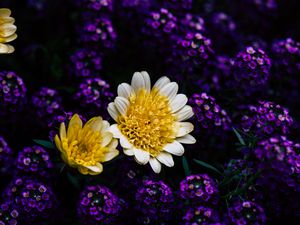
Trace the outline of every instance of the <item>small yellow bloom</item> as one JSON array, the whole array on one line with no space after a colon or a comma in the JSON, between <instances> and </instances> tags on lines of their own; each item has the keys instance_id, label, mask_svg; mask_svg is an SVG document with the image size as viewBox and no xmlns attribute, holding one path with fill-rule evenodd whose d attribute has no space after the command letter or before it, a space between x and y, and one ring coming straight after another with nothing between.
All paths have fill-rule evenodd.
<instances>
[{"instance_id":1,"label":"small yellow bloom","mask_svg":"<svg viewBox=\"0 0 300 225\"><path fill-rule=\"evenodd\" d=\"M65 163L74 168L78 169L80 173L93 175L100 174L103 170L102 163L110 160L117 156L119 152L116 148L118 144L118 140L114 139L112 133L109 132L110 124L106 121L99 117L95 117L91 119L83 126L82 122L79 116L76 113L71 119L69 123L67 131L64 123L61 123L59 134L55 136L55 142L57 147L61 153L62 158Z\"/></svg>"},{"instance_id":2,"label":"small yellow bloom","mask_svg":"<svg viewBox=\"0 0 300 225\"><path fill-rule=\"evenodd\" d=\"M10 42L16 39L17 38L17 34L15 33L17 29L18 28L14 25L15 19L11 17L10 18L11 12L9 9L4 8L0 8L0 54L6 54L14 52L14 47L6 43Z\"/></svg>"}]
</instances>

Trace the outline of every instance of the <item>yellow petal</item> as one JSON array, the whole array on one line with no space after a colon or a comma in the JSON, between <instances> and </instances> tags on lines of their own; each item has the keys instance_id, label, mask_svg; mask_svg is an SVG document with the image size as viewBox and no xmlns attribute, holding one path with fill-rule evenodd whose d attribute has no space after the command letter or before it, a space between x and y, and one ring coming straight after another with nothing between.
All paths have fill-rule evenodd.
<instances>
[{"instance_id":1,"label":"yellow petal","mask_svg":"<svg viewBox=\"0 0 300 225\"><path fill-rule=\"evenodd\" d=\"M11 14L11 10L7 8L0 8L0 17L9 17Z\"/></svg>"},{"instance_id":2,"label":"yellow petal","mask_svg":"<svg viewBox=\"0 0 300 225\"><path fill-rule=\"evenodd\" d=\"M62 151L62 147L61 142L57 134L54 139L56 146L60 151Z\"/></svg>"},{"instance_id":3,"label":"yellow petal","mask_svg":"<svg viewBox=\"0 0 300 225\"><path fill-rule=\"evenodd\" d=\"M79 128L82 128L82 121L79 116L78 114L74 114L69 122L68 129L72 126L76 125L77 126L78 124Z\"/></svg>"},{"instance_id":4,"label":"yellow petal","mask_svg":"<svg viewBox=\"0 0 300 225\"><path fill-rule=\"evenodd\" d=\"M95 117L91 119L85 124L84 128L92 129L92 130L96 132L101 131L102 125L102 121L103 123L102 117Z\"/></svg>"},{"instance_id":5,"label":"yellow petal","mask_svg":"<svg viewBox=\"0 0 300 225\"><path fill-rule=\"evenodd\" d=\"M61 123L59 132L60 134L60 139L65 139L67 137L65 124L63 123Z\"/></svg>"},{"instance_id":6,"label":"yellow petal","mask_svg":"<svg viewBox=\"0 0 300 225\"><path fill-rule=\"evenodd\" d=\"M112 151L108 152L107 152L104 157L104 162L112 160L114 158L119 155L119 151L115 150Z\"/></svg>"},{"instance_id":7,"label":"yellow petal","mask_svg":"<svg viewBox=\"0 0 300 225\"><path fill-rule=\"evenodd\" d=\"M14 52L14 47L10 45L0 43L0 54L9 54L13 52Z\"/></svg>"},{"instance_id":8,"label":"yellow petal","mask_svg":"<svg viewBox=\"0 0 300 225\"><path fill-rule=\"evenodd\" d=\"M91 175L95 175L99 174L103 171L103 167L102 164L98 163L95 165L91 166L87 166L85 167L90 170L89 171L88 173Z\"/></svg>"},{"instance_id":9,"label":"yellow petal","mask_svg":"<svg viewBox=\"0 0 300 225\"><path fill-rule=\"evenodd\" d=\"M17 34L14 33L14 34L8 37L2 38L1 36L0 39L0 43L7 43L12 41L16 39L17 38Z\"/></svg>"},{"instance_id":10,"label":"yellow petal","mask_svg":"<svg viewBox=\"0 0 300 225\"><path fill-rule=\"evenodd\" d=\"M0 26L0 37L8 37L12 35L16 32L17 28L15 25L11 24L3 24L1 25Z\"/></svg>"},{"instance_id":11,"label":"yellow petal","mask_svg":"<svg viewBox=\"0 0 300 225\"><path fill-rule=\"evenodd\" d=\"M0 17L0 25L4 24L5 23L13 24L15 21L16 20L12 17Z\"/></svg>"}]
</instances>

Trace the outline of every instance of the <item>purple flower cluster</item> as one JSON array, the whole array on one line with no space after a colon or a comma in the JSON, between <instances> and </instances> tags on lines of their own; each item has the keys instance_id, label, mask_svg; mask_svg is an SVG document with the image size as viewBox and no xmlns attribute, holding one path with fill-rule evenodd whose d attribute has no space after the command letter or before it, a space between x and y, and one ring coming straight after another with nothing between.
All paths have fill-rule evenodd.
<instances>
[{"instance_id":1,"label":"purple flower cluster","mask_svg":"<svg viewBox=\"0 0 300 225\"><path fill-rule=\"evenodd\" d=\"M7 188L4 193L4 198L11 202L15 208L16 207L22 218L22 220L29 222L33 222L41 218L45 219L50 217L51 215L57 207L57 200L52 190L49 186L42 183L36 180L28 179L24 177L22 178L17 178L11 182Z\"/></svg>"},{"instance_id":2,"label":"purple flower cluster","mask_svg":"<svg viewBox=\"0 0 300 225\"><path fill-rule=\"evenodd\" d=\"M167 221L172 218L172 206L174 203L174 197L171 189L168 185L161 181L144 180L143 184L139 188L135 196L136 204L136 209L139 214L139 219L138 217L139 222L143 224L146 221L152 221L147 223L150 224L161 221Z\"/></svg>"},{"instance_id":3,"label":"purple flower cluster","mask_svg":"<svg viewBox=\"0 0 300 225\"><path fill-rule=\"evenodd\" d=\"M85 9L84 13L85 12L90 12L87 10L89 10L96 13L111 13L113 9L113 1L111 0L76 0L77 6Z\"/></svg>"},{"instance_id":4,"label":"purple flower cluster","mask_svg":"<svg viewBox=\"0 0 300 225\"><path fill-rule=\"evenodd\" d=\"M219 199L219 190L218 190L216 182L210 177L206 174L199 174L195 175L192 175L188 176L183 180L180 183L180 190L179 194L182 199L187 200L190 202L192 202L197 205L199 204L204 205L215 205L218 203Z\"/></svg>"},{"instance_id":5,"label":"purple flower cluster","mask_svg":"<svg viewBox=\"0 0 300 225\"><path fill-rule=\"evenodd\" d=\"M13 152L11 148L10 148L5 140L1 135L0 138L0 174L2 173L6 173L9 169L10 168L12 163L13 163Z\"/></svg>"},{"instance_id":6,"label":"purple flower cluster","mask_svg":"<svg viewBox=\"0 0 300 225\"><path fill-rule=\"evenodd\" d=\"M204 206L195 206L188 208L183 217L183 220L182 225L221 225L218 212L217 211L217 210Z\"/></svg>"},{"instance_id":7,"label":"purple flower cluster","mask_svg":"<svg viewBox=\"0 0 300 225\"><path fill-rule=\"evenodd\" d=\"M87 78L81 82L77 91L75 95L76 100L78 100L81 107L90 107L97 111L98 111L97 116L99 113L101 109L103 111L101 112L106 112L106 109L109 102L111 102L113 95L111 91L110 90L110 85L105 81L100 78Z\"/></svg>"},{"instance_id":8,"label":"purple flower cluster","mask_svg":"<svg viewBox=\"0 0 300 225\"><path fill-rule=\"evenodd\" d=\"M1 204L0 205L0 225L17 225L19 220L20 220L19 215L19 213L16 207L9 202L5 202Z\"/></svg>"},{"instance_id":9,"label":"purple flower cluster","mask_svg":"<svg viewBox=\"0 0 300 225\"><path fill-rule=\"evenodd\" d=\"M103 186L97 185L95 186L88 186L81 192L77 210L79 218L86 224L91 224L89 225L98 224L104 224L106 225L115 223L120 213L121 209L120 199L115 195L111 191L111 190Z\"/></svg>"},{"instance_id":10,"label":"purple flower cluster","mask_svg":"<svg viewBox=\"0 0 300 225\"><path fill-rule=\"evenodd\" d=\"M36 116L40 119L47 119L52 115L56 113L60 110L62 109L62 100L57 91L53 89L46 87L41 87L40 90L33 94L32 98L31 99L31 103L32 107L31 110L33 110Z\"/></svg>"},{"instance_id":11,"label":"purple flower cluster","mask_svg":"<svg viewBox=\"0 0 300 225\"><path fill-rule=\"evenodd\" d=\"M241 88L249 92L254 89L255 86L260 86L265 85L270 75L271 61L267 54L261 49L255 49L252 47L248 47L243 51L239 52L232 62L232 67L233 73L236 83L236 87Z\"/></svg>"},{"instance_id":12,"label":"purple flower cluster","mask_svg":"<svg viewBox=\"0 0 300 225\"><path fill-rule=\"evenodd\" d=\"M211 40L206 37L200 33L187 33L184 37L178 36L177 39L175 47L174 45L174 49L173 53L175 57L179 57L186 67L192 67L201 64L206 61L213 52L213 50L211 44Z\"/></svg>"},{"instance_id":13,"label":"purple flower cluster","mask_svg":"<svg viewBox=\"0 0 300 225\"><path fill-rule=\"evenodd\" d=\"M18 155L16 163L17 168L21 174L32 175L36 177L39 176L43 177L47 175L53 167L53 165L50 159L48 152L41 147L39 146L30 146L32 147L27 147L18 153Z\"/></svg>"},{"instance_id":14,"label":"purple flower cluster","mask_svg":"<svg viewBox=\"0 0 300 225\"><path fill-rule=\"evenodd\" d=\"M278 75L286 76L286 71L290 74L292 74L299 73L300 69L300 42L295 41L291 38L286 38L286 39L274 41L272 47L272 52L274 56L275 60L274 61L275 66L279 67L278 70L280 74Z\"/></svg>"},{"instance_id":15,"label":"purple flower cluster","mask_svg":"<svg viewBox=\"0 0 300 225\"><path fill-rule=\"evenodd\" d=\"M293 120L289 114L289 111L285 108L279 105L272 102L264 101L259 101L257 105L252 105L248 106L249 112L241 118L241 122L240 123L242 128L244 132L249 132L254 134L260 139L266 136L276 134L280 135L289 133L289 132L293 125Z\"/></svg>"},{"instance_id":16,"label":"purple flower cluster","mask_svg":"<svg viewBox=\"0 0 300 225\"><path fill-rule=\"evenodd\" d=\"M205 22L203 18L197 15L186 13L179 21L179 30L183 33L191 32L196 33L201 33L205 31Z\"/></svg>"},{"instance_id":17,"label":"purple flower cluster","mask_svg":"<svg viewBox=\"0 0 300 225\"><path fill-rule=\"evenodd\" d=\"M222 109L216 102L215 98L210 96L205 93L199 94L193 94L189 100L189 104L193 107L195 124L195 130L198 132L202 132L211 134L214 133L219 133L223 131L228 131L231 127L231 121L225 110Z\"/></svg>"},{"instance_id":18,"label":"purple flower cluster","mask_svg":"<svg viewBox=\"0 0 300 225\"><path fill-rule=\"evenodd\" d=\"M112 24L112 22L110 18L106 16L99 16L101 17L91 16L93 17L87 19L83 22L83 26L81 29L80 34L80 38L81 42L89 46L93 47L97 49L109 49L114 48L117 36L116 32Z\"/></svg>"},{"instance_id":19,"label":"purple flower cluster","mask_svg":"<svg viewBox=\"0 0 300 225\"><path fill-rule=\"evenodd\" d=\"M160 8L160 10L159 11L151 12L149 14L145 20L145 23L142 29L142 32L148 36L151 37L161 38L166 37L170 37L170 35L175 34L177 31L178 27L177 23L177 19L171 12L164 8Z\"/></svg>"},{"instance_id":20,"label":"purple flower cluster","mask_svg":"<svg viewBox=\"0 0 300 225\"><path fill-rule=\"evenodd\" d=\"M1 71L0 74L0 103L1 101L0 108L0 115L6 112L15 112L20 110L24 104L25 103L26 95L27 90L23 81L21 77L18 76L15 72L11 71Z\"/></svg>"},{"instance_id":21,"label":"purple flower cluster","mask_svg":"<svg viewBox=\"0 0 300 225\"><path fill-rule=\"evenodd\" d=\"M255 225L262 225L266 224L266 216L264 211L263 208L254 202L248 201L242 201L236 200L228 210L227 218L227 224Z\"/></svg>"},{"instance_id":22,"label":"purple flower cluster","mask_svg":"<svg viewBox=\"0 0 300 225\"><path fill-rule=\"evenodd\" d=\"M164 7L168 9L172 9L170 10L173 11L177 13L182 13L182 12L191 10L193 5L193 0L162 0L163 4Z\"/></svg>"},{"instance_id":23,"label":"purple flower cluster","mask_svg":"<svg viewBox=\"0 0 300 225\"><path fill-rule=\"evenodd\" d=\"M261 169L263 174L260 178L260 181L266 185L271 186L275 188L283 187L283 185L287 186L300 191L299 181L300 175L300 157L299 153L300 145L289 140L284 136L279 136L275 137L272 137L268 139L260 141L254 151L255 156L257 160L257 168ZM271 184L269 184L270 180L273 180Z\"/></svg>"},{"instance_id":24,"label":"purple flower cluster","mask_svg":"<svg viewBox=\"0 0 300 225\"><path fill-rule=\"evenodd\" d=\"M78 78L91 77L96 77L100 75L100 72L102 68L102 55L97 52L91 49L85 48L84 48L77 50L71 57L71 62L70 69L71 74Z\"/></svg>"}]
</instances>

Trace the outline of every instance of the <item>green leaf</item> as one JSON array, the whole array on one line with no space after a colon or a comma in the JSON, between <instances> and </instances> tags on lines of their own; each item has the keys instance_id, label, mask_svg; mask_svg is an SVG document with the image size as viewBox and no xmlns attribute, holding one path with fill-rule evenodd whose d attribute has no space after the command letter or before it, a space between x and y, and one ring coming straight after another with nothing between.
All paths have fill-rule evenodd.
<instances>
[{"instance_id":1,"label":"green leaf","mask_svg":"<svg viewBox=\"0 0 300 225\"><path fill-rule=\"evenodd\" d=\"M182 157L182 162L184 170L186 176L190 175L191 173L188 163L185 156Z\"/></svg>"},{"instance_id":2,"label":"green leaf","mask_svg":"<svg viewBox=\"0 0 300 225\"><path fill-rule=\"evenodd\" d=\"M195 162L200 165L214 171L219 174L222 175L222 173L217 169L211 165L205 162L195 159L194 160Z\"/></svg>"},{"instance_id":3,"label":"green leaf","mask_svg":"<svg viewBox=\"0 0 300 225\"><path fill-rule=\"evenodd\" d=\"M51 149L55 149L55 147L52 142L45 140L37 139L33 139L34 142L46 148Z\"/></svg>"},{"instance_id":4,"label":"green leaf","mask_svg":"<svg viewBox=\"0 0 300 225\"><path fill-rule=\"evenodd\" d=\"M239 141L241 145L245 146L246 144L244 140L238 131L234 128L232 128Z\"/></svg>"},{"instance_id":5,"label":"green leaf","mask_svg":"<svg viewBox=\"0 0 300 225\"><path fill-rule=\"evenodd\" d=\"M70 182L75 188L80 189L80 186L79 181L76 176L75 176L68 172L67 175L67 177Z\"/></svg>"}]
</instances>

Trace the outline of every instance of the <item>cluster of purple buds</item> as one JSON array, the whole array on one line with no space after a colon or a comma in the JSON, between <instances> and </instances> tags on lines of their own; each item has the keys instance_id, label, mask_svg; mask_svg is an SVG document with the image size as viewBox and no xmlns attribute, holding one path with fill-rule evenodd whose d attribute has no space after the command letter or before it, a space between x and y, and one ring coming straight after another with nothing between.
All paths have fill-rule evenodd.
<instances>
[{"instance_id":1,"label":"cluster of purple buds","mask_svg":"<svg viewBox=\"0 0 300 225\"><path fill-rule=\"evenodd\" d=\"M84 48L77 50L71 57L71 66L70 70L71 74L79 78L90 77L96 77L100 75L100 72L102 68L102 56L98 52L91 49L85 48Z\"/></svg>"},{"instance_id":2,"label":"cluster of purple buds","mask_svg":"<svg viewBox=\"0 0 300 225\"><path fill-rule=\"evenodd\" d=\"M46 87L41 87L40 90L33 94L32 98L31 99L32 110L39 119L42 119L49 118L49 116L54 114L58 112L58 111L62 109L62 98L61 98L56 90Z\"/></svg>"},{"instance_id":3,"label":"cluster of purple buds","mask_svg":"<svg viewBox=\"0 0 300 225\"><path fill-rule=\"evenodd\" d=\"M142 32L148 36L153 37L162 38L165 36L169 37L171 35L176 33L178 27L177 22L177 18L170 12L166 9L162 7L159 11L155 12L151 12L145 20L145 23L142 29Z\"/></svg>"},{"instance_id":4,"label":"cluster of purple buds","mask_svg":"<svg viewBox=\"0 0 300 225\"><path fill-rule=\"evenodd\" d=\"M232 18L230 16L223 12L217 12L219 13L214 13L210 19L211 27L212 25L214 29L224 34L230 34L234 33L236 29L236 25Z\"/></svg>"},{"instance_id":5,"label":"cluster of purple buds","mask_svg":"<svg viewBox=\"0 0 300 225\"><path fill-rule=\"evenodd\" d=\"M223 131L228 131L231 127L231 121L226 112L226 111L221 108L216 102L215 98L210 96L205 93L199 94L193 94L189 100L189 104L193 107L195 124L196 128L194 129L198 132L211 133L219 133Z\"/></svg>"},{"instance_id":6,"label":"cluster of purple buds","mask_svg":"<svg viewBox=\"0 0 300 225\"><path fill-rule=\"evenodd\" d=\"M120 203L120 199L115 195L111 191L111 190L103 186L98 185L94 186L88 186L81 192L77 210L79 218L86 224L94 225L99 224L104 224L106 225L111 224L115 224L118 216L119 216L122 209L122 205Z\"/></svg>"},{"instance_id":7,"label":"cluster of purple buds","mask_svg":"<svg viewBox=\"0 0 300 225\"><path fill-rule=\"evenodd\" d=\"M106 110L106 108L109 102L111 102L113 95L110 89L110 85L105 81L100 78L88 78L84 80L83 80L79 87L79 88L75 96L76 99L79 100L81 106L92 106L99 109L100 108L104 110Z\"/></svg>"},{"instance_id":8,"label":"cluster of purple buds","mask_svg":"<svg viewBox=\"0 0 300 225\"><path fill-rule=\"evenodd\" d=\"M260 86L265 85L270 75L271 63L270 59L262 49L255 49L252 47L247 47L245 51L239 52L232 62L232 68L236 83L235 87L247 90L250 93L252 88L254 90L256 86Z\"/></svg>"},{"instance_id":9,"label":"cluster of purple buds","mask_svg":"<svg viewBox=\"0 0 300 225\"><path fill-rule=\"evenodd\" d=\"M282 181L286 185L299 191L300 191L299 181L300 175L300 157L299 153L300 145L299 143L295 143L289 140L284 136L278 136L276 137L272 137L268 139L260 141L257 146L254 150L255 157L257 158L258 168L262 170L263 176L261 176L261 181L264 182L276 177L277 183ZM272 185L277 186L273 181ZM269 186L269 184L265 184Z\"/></svg>"},{"instance_id":10,"label":"cluster of purple buds","mask_svg":"<svg viewBox=\"0 0 300 225\"><path fill-rule=\"evenodd\" d=\"M18 210L22 217L22 220L29 222L32 222L41 218L45 219L50 217L54 211L57 207L57 200L52 190L49 186L42 183L36 180L29 179L25 178L18 178L13 181L8 187L4 193L4 197L12 202L12 203Z\"/></svg>"},{"instance_id":11,"label":"cluster of purple buds","mask_svg":"<svg viewBox=\"0 0 300 225\"><path fill-rule=\"evenodd\" d=\"M0 74L0 103L1 101L0 110L0 116L2 113L11 112L15 112L20 110L24 104L25 103L26 93L27 90L23 81L15 72L9 71L1 71Z\"/></svg>"},{"instance_id":12,"label":"cluster of purple buds","mask_svg":"<svg viewBox=\"0 0 300 225\"><path fill-rule=\"evenodd\" d=\"M261 12L265 12L264 13L276 10L278 6L276 1L278 0L246 0L245 2L250 5L254 6L255 8Z\"/></svg>"},{"instance_id":13,"label":"cluster of purple buds","mask_svg":"<svg viewBox=\"0 0 300 225\"><path fill-rule=\"evenodd\" d=\"M187 68L197 66L207 61L209 57L213 54L213 50L211 44L211 40L206 37L200 33L199 32L195 33L190 32L183 36L177 36L176 39L176 44L174 45L173 54L176 58L178 58L183 61Z\"/></svg>"},{"instance_id":14,"label":"cluster of purple buds","mask_svg":"<svg viewBox=\"0 0 300 225\"><path fill-rule=\"evenodd\" d=\"M18 209L12 204L8 201L1 204L0 205L0 225L17 225L19 220L20 220L19 215Z\"/></svg>"},{"instance_id":15,"label":"cluster of purple buds","mask_svg":"<svg viewBox=\"0 0 300 225\"><path fill-rule=\"evenodd\" d=\"M0 137L0 174L8 172L9 169L13 163L13 152L11 148L10 148L5 140L1 135Z\"/></svg>"},{"instance_id":16,"label":"cluster of purple buds","mask_svg":"<svg viewBox=\"0 0 300 225\"><path fill-rule=\"evenodd\" d=\"M193 32L195 33L199 32L201 33L205 32L205 22L203 18L197 15L196 15L188 13L184 15L184 17L179 20L179 30L183 33Z\"/></svg>"},{"instance_id":17,"label":"cluster of purple buds","mask_svg":"<svg viewBox=\"0 0 300 225\"><path fill-rule=\"evenodd\" d=\"M180 189L179 194L181 198L197 205L197 204L208 205L215 205L218 203L219 199L219 190L218 190L216 182L210 177L206 174L198 174L196 175L192 175L188 176L183 180L180 183Z\"/></svg>"},{"instance_id":18,"label":"cluster of purple buds","mask_svg":"<svg viewBox=\"0 0 300 225\"><path fill-rule=\"evenodd\" d=\"M49 174L50 171L53 167L53 165L48 152L46 150L39 146L30 146L32 147L27 147L20 151L17 158L16 165L20 173L25 174L29 176L31 175L44 177Z\"/></svg>"},{"instance_id":19,"label":"cluster of purple buds","mask_svg":"<svg viewBox=\"0 0 300 225\"><path fill-rule=\"evenodd\" d=\"M259 101L257 105L252 105L248 106L249 112L243 116L240 123L243 131L248 133L249 132L254 134L260 139L266 136L277 134L282 135L288 134L293 125L293 120L289 114L289 110L281 106L272 102L264 101Z\"/></svg>"},{"instance_id":20,"label":"cluster of purple buds","mask_svg":"<svg viewBox=\"0 0 300 225\"><path fill-rule=\"evenodd\" d=\"M67 124L67 122L69 122L74 114L73 112L63 112L61 113L53 116L53 117L48 124L49 132L49 136L51 140L54 140L55 135L57 134L60 127L60 124L63 123ZM79 115L80 119L84 122L86 122L86 120L83 116Z\"/></svg>"},{"instance_id":21,"label":"cluster of purple buds","mask_svg":"<svg viewBox=\"0 0 300 225\"><path fill-rule=\"evenodd\" d=\"M280 71L280 75L286 76L285 73L287 72L291 74L299 73L300 71L300 42L295 41L291 38L286 38L286 39L274 41L272 47L272 52L274 56L274 65L277 66L279 71Z\"/></svg>"},{"instance_id":22,"label":"cluster of purple buds","mask_svg":"<svg viewBox=\"0 0 300 225\"><path fill-rule=\"evenodd\" d=\"M80 39L83 43L88 45L94 48L107 49L109 49L114 48L116 41L117 35L110 18L106 16L93 16L92 18L88 18L83 22L83 26L79 32L80 32Z\"/></svg>"},{"instance_id":23,"label":"cluster of purple buds","mask_svg":"<svg viewBox=\"0 0 300 225\"><path fill-rule=\"evenodd\" d=\"M226 218L227 220L227 224L234 224L253 225L262 225L266 224L266 216L264 211L263 208L256 203L251 201L244 201L236 200L228 210L228 213Z\"/></svg>"},{"instance_id":24,"label":"cluster of purple buds","mask_svg":"<svg viewBox=\"0 0 300 225\"><path fill-rule=\"evenodd\" d=\"M185 213L182 219L183 220L182 225L221 225L219 215L217 211L215 209L204 206L193 206L189 208L188 208Z\"/></svg>"},{"instance_id":25,"label":"cluster of purple buds","mask_svg":"<svg viewBox=\"0 0 300 225\"><path fill-rule=\"evenodd\" d=\"M168 185L161 181L144 180L143 184L139 188L136 193L135 197L136 203L136 210L141 214L138 219L142 224L142 221L152 221L148 224L154 223L160 221L166 221L172 218L172 206L174 203L174 197L171 189Z\"/></svg>"}]
</instances>

